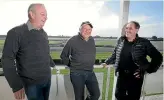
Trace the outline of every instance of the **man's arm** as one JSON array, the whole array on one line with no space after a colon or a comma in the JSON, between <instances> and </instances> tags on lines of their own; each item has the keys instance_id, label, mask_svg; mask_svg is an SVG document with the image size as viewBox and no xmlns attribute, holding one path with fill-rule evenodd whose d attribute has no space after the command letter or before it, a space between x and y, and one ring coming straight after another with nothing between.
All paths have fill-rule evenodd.
<instances>
[{"instance_id":1,"label":"man's arm","mask_svg":"<svg viewBox=\"0 0 164 100\"><path fill-rule=\"evenodd\" d=\"M107 65L112 64L116 63L115 62L116 56L116 46L112 54L112 56L106 59L105 62Z\"/></svg>"},{"instance_id":2,"label":"man's arm","mask_svg":"<svg viewBox=\"0 0 164 100\"><path fill-rule=\"evenodd\" d=\"M2 60L2 65L5 77L7 80L9 84L13 91L14 92L15 92L23 88L23 86L20 78L18 74L17 73L15 63L15 61L14 61L16 57L19 47L19 36L13 29L11 30L7 33L7 35L4 45L2 57L1 62Z\"/></svg>"},{"instance_id":3,"label":"man's arm","mask_svg":"<svg viewBox=\"0 0 164 100\"><path fill-rule=\"evenodd\" d=\"M69 66L70 62L70 58L69 58L71 54L71 47L70 43L71 45L70 40L68 40L68 41L64 47L62 52L60 56L60 58L61 58L63 63L68 66Z\"/></svg>"},{"instance_id":4,"label":"man's arm","mask_svg":"<svg viewBox=\"0 0 164 100\"><path fill-rule=\"evenodd\" d=\"M147 70L148 73L151 73L156 72L161 65L163 60L162 54L149 42L151 41L147 41L146 47L146 51L148 55L151 59L150 65Z\"/></svg>"},{"instance_id":5,"label":"man's arm","mask_svg":"<svg viewBox=\"0 0 164 100\"><path fill-rule=\"evenodd\" d=\"M111 57L107 58L105 61L105 62L107 65L112 64L114 64L116 59L116 50L121 39L121 36L118 40L114 50Z\"/></svg>"}]
</instances>

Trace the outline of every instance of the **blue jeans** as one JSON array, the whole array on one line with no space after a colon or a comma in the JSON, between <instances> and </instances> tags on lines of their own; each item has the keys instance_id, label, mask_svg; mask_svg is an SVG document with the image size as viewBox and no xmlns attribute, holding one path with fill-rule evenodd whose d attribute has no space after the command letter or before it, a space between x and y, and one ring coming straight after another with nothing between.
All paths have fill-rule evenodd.
<instances>
[{"instance_id":1,"label":"blue jeans","mask_svg":"<svg viewBox=\"0 0 164 100\"><path fill-rule=\"evenodd\" d=\"M27 96L28 100L49 100L49 95L51 84L51 80L48 81L44 83L40 83L35 85L32 85L25 87L25 92Z\"/></svg>"},{"instance_id":2,"label":"blue jeans","mask_svg":"<svg viewBox=\"0 0 164 100\"><path fill-rule=\"evenodd\" d=\"M78 71L74 72L71 72L70 74L70 78L74 89L75 99L76 100L84 100L84 92L85 84L89 92L90 96L86 98L88 99L85 100L98 100L98 99L100 96L100 92L98 82L94 72L92 71Z\"/></svg>"}]
</instances>

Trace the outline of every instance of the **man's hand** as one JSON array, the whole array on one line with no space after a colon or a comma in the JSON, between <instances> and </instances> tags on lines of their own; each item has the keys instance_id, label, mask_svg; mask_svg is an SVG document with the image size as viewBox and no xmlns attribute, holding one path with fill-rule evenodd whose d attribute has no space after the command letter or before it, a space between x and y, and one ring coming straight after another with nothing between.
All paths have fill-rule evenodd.
<instances>
[{"instance_id":1,"label":"man's hand","mask_svg":"<svg viewBox=\"0 0 164 100\"><path fill-rule=\"evenodd\" d=\"M16 100L24 100L25 98L25 93L24 88L23 88L19 90L15 92L14 91L14 96Z\"/></svg>"},{"instance_id":2,"label":"man's hand","mask_svg":"<svg viewBox=\"0 0 164 100\"><path fill-rule=\"evenodd\" d=\"M107 68L107 64L105 63L100 64L104 67L102 68Z\"/></svg>"},{"instance_id":3,"label":"man's hand","mask_svg":"<svg viewBox=\"0 0 164 100\"><path fill-rule=\"evenodd\" d=\"M137 69L134 74L134 75L136 78L140 78L141 77L141 73L139 69Z\"/></svg>"}]
</instances>

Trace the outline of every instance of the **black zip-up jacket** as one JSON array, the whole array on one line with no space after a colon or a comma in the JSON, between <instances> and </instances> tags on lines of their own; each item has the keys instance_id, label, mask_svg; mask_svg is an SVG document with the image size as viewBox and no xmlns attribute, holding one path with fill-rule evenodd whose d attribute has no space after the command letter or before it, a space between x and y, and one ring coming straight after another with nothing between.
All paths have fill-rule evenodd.
<instances>
[{"instance_id":1,"label":"black zip-up jacket","mask_svg":"<svg viewBox=\"0 0 164 100\"><path fill-rule=\"evenodd\" d=\"M162 55L150 42L150 41L144 38L138 37L138 36L137 34L135 41L134 39L134 43L132 47L132 56L134 63L138 66L140 70L145 72L145 71L149 73L151 73L156 72L162 63L163 59ZM117 44L111 57L107 58L105 61L105 62L107 65L110 64L114 64L114 67L116 67L116 72L117 70L119 66L118 66L119 64L121 51L124 45L124 42L126 37L124 36L122 36L122 38L121 36L117 42ZM147 56L149 56L151 59L150 63L147 59Z\"/></svg>"}]
</instances>

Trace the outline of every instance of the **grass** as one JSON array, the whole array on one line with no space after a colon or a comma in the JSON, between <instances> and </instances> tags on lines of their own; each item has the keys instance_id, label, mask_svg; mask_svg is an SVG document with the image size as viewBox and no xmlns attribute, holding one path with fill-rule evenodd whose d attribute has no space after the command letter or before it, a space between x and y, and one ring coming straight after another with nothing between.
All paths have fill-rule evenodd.
<instances>
[{"instance_id":1,"label":"grass","mask_svg":"<svg viewBox=\"0 0 164 100\"><path fill-rule=\"evenodd\" d=\"M96 59L105 59L109 57L109 55L110 57L112 53L110 52L97 52L96 55ZM60 59L60 54L62 53L58 52L51 52L51 55L52 59Z\"/></svg>"},{"instance_id":2,"label":"grass","mask_svg":"<svg viewBox=\"0 0 164 100\"><path fill-rule=\"evenodd\" d=\"M62 53L58 52L51 52L50 54L53 60L54 59L60 59L60 54Z\"/></svg>"},{"instance_id":3,"label":"grass","mask_svg":"<svg viewBox=\"0 0 164 100\"><path fill-rule=\"evenodd\" d=\"M106 59L112 55L112 52L97 52L96 55L96 59Z\"/></svg>"},{"instance_id":4,"label":"grass","mask_svg":"<svg viewBox=\"0 0 164 100\"><path fill-rule=\"evenodd\" d=\"M103 78L104 78L103 82L103 86L102 89L103 87L102 91L101 96L102 94L102 100L105 100L106 89L107 77L107 69L101 68L96 68L95 67L94 72L99 73L101 72L104 73L103 76L104 74ZM109 85L108 100L112 100L112 94L113 90L112 92L113 88L114 73L114 68L111 68L110 73L110 83L107 85ZM66 75L69 74L69 70L67 69L62 69L61 71L60 69L60 74ZM56 74L56 70L54 70L53 69L52 74Z\"/></svg>"},{"instance_id":5,"label":"grass","mask_svg":"<svg viewBox=\"0 0 164 100\"><path fill-rule=\"evenodd\" d=\"M49 41L49 44L58 44L63 42L61 41L51 41L53 40Z\"/></svg>"},{"instance_id":6,"label":"grass","mask_svg":"<svg viewBox=\"0 0 164 100\"><path fill-rule=\"evenodd\" d=\"M0 45L4 45L5 40L0 40Z\"/></svg>"},{"instance_id":7,"label":"grass","mask_svg":"<svg viewBox=\"0 0 164 100\"><path fill-rule=\"evenodd\" d=\"M96 55L96 59L102 60L100 59L106 59L112 55L112 52L97 52ZM62 53L58 52L51 52L51 55L52 59L60 59L60 54ZM151 59L148 55L147 57L148 61L151 61ZM162 54L163 56L163 53Z\"/></svg>"},{"instance_id":8,"label":"grass","mask_svg":"<svg viewBox=\"0 0 164 100\"><path fill-rule=\"evenodd\" d=\"M94 42L96 43L94 44L99 45L110 45L115 46L116 45L116 41L118 40L98 40Z\"/></svg>"}]
</instances>

